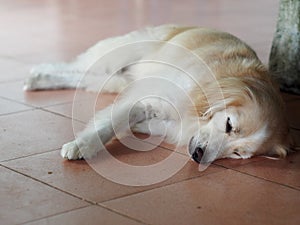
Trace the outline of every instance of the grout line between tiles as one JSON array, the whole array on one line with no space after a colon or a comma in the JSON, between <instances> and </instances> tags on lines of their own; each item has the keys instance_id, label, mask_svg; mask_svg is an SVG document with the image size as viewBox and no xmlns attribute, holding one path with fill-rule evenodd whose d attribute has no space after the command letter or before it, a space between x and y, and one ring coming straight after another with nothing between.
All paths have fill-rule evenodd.
<instances>
[{"instance_id":1,"label":"grout line between tiles","mask_svg":"<svg viewBox=\"0 0 300 225\"><path fill-rule=\"evenodd\" d=\"M155 144L145 141L144 140L145 143L150 144L154 146L158 147L173 153L179 154L186 157L191 158L189 156L183 153L176 151L173 150L175 149L168 148L160 145L156 146ZM142 139L141 141L143 141Z\"/></svg>"},{"instance_id":2,"label":"grout line between tiles","mask_svg":"<svg viewBox=\"0 0 300 225\"><path fill-rule=\"evenodd\" d=\"M186 154L178 151L176 151L174 149L159 145L156 145L152 143L142 139L137 138L138 140L151 145L154 146L159 147L165 150L177 153L178 154L185 156L190 158L191 157Z\"/></svg>"},{"instance_id":3,"label":"grout line between tiles","mask_svg":"<svg viewBox=\"0 0 300 225\"><path fill-rule=\"evenodd\" d=\"M44 106L44 108L48 108L53 107L60 106L68 104L72 104L71 103L73 104L74 101L72 101L68 102L56 103L55 104L47 106Z\"/></svg>"},{"instance_id":4,"label":"grout line between tiles","mask_svg":"<svg viewBox=\"0 0 300 225\"><path fill-rule=\"evenodd\" d=\"M82 124L86 124L86 122L82 121L66 115L56 112L50 110L45 108L41 108L39 109L45 112L52 113L52 114L60 116L68 119L73 120Z\"/></svg>"},{"instance_id":5,"label":"grout line between tiles","mask_svg":"<svg viewBox=\"0 0 300 225\"><path fill-rule=\"evenodd\" d=\"M103 205L107 202L113 201L122 198L124 198L139 194L158 189L163 188L176 184L183 182L189 181L190 180L197 179L201 177L203 177L214 174L219 173L224 171L222 170L220 171L213 172L200 176L195 176L191 177L181 180L176 181L166 184L162 186L152 187L154 188L148 189L147 189L139 191L129 194L123 195L124 196L119 196L115 198L112 198L108 200L106 200L102 202L98 202L99 205L107 207L107 206ZM216 167L220 167L222 166L218 166ZM229 168L224 168L227 169Z\"/></svg>"},{"instance_id":6,"label":"grout line between tiles","mask_svg":"<svg viewBox=\"0 0 300 225\"><path fill-rule=\"evenodd\" d=\"M104 208L108 210L136 221L144 224L146 223L135 218L133 218L127 215L109 208L102 204L102 202L96 202L92 200L86 199L80 196L78 196L74 194L49 184L43 181L38 179L19 171L2 164L2 162L1 161L0 166L1 166L7 169L24 176L35 181L45 185L49 187L59 191L76 198L82 201L86 202L91 205L97 205ZM128 195L120 196L104 201L105 202L106 202L133 195L153 190L160 188L167 187L167 186L186 181L206 176L212 174L217 173L223 171L219 171L211 173L202 176L198 176L192 177L175 182L177 181L175 181L165 185L152 188L147 190L141 191L136 192ZM39 153L33 155L43 154L46 152L42 152L44 153ZM22 158L25 158L30 156L26 156ZM57 149L56 150L52 150L52 151L56 151Z\"/></svg>"},{"instance_id":7,"label":"grout line between tiles","mask_svg":"<svg viewBox=\"0 0 300 225\"><path fill-rule=\"evenodd\" d=\"M113 210L102 205L98 203L91 200L86 199L82 197L78 196L74 194L63 190L47 183L43 181L16 170L4 165L0 163L0 166L5 168L11 171L24 176L35 181L54 189L61 192L71 196L85 202L89 204L89 205L81 207L75 209L69 210L55 214L49 215L45 217L40 218L35 220L27 221L21 224L25 224L31 222L38 221L42 219L48 218L59 215L63 214L80 209L90 207L93 205L103 208L117 214L130 219L141 223L146 224L145 222L141 221L140 220L129 216L120 212Z\"/></svg>"},{"instance_id":8,"label":"grout line between tiles","mask_svg":"<svg viewBox=\"0 0 300 225\"><path fill-rule=\"evenodd\" d=\"M217 165L227 169L230 169L239 167L243 167L243 166L251 164L256 162L258 161L251 161L250 159L250 161L241 165L237 166L230 166L232 167L220 164L216 161L215 161L211 164L216 165ZM255 158L258 157L262 158L261 159L261 161L266 161L267 159L265 157L261 156L255 156ZM244 159L239 159L242 160ZM230 159L229 157L228 159Z\"/></svg>"},{"instance_id":9,"label":"grout line between tiles","mask_svg":"<svg viewBox=\"0 0 300 225\"><path fill-rule=\"evenodd\" d=\"M23 110L12 112L0 114L0 117L5 116L13 115L16 114L30 111L34 111L35 109L36 108L33 108L29 109Z\"/></svg>"},{"instance_id":10,"label":"grout line between tiles","mask_svg":"<svg viewBox=\"0 0 300 225\"><path fill-rule=\"evenodd\" d=\"M98 204L92 204L94 205L89 205L81 207L79 207L75 209L65 210L67 211L57 213L55 214L50 215L36 219L27 221L23 223L24 225L28 223L35 222L37 222L41 220L57 216L61 215L74 211L87 208L94 206L101 208L102 208L109 211L115 213L113 214L117 214L135 221L147 225L149 225L142 221L141 221L138 219L134 218L122 213L115 210L110 209Z\"/></svg>"},{"instance_id":11,"label":"grout line between tiles","mask_svg":"<svg viewBox=\"0 0 300 225\"><path fill-rule=\"evenodd\" d=\"M49 105L43 106L43 108L48 108L58 106L69 104L73 104L74 102L74 98L72 101L69 101L57 103ZM75 101L75 102L79 102L85 100L84 98L83 100L81 100Z\"/></svg>"},{"instance_id":12,"label":"grout line between tiles","mask_svg":"<svg viewBox=\"0 0 300 225\"><path fill-rule=\"evenodd\" d=\"M191 158L190 156L184 153L177 151L176 151L173 149L159 145L156 147L159 147L169 151L174 152L181 155L186 157ZM154 144L147 142L145 142L151 144L155 146Z\"/></svg>"},{"instance_id":13,"label":"grout line between tiles","mask_svg":"<svg viewBox=\"0 0 300 225\"><path fill-rule=\"evenodd\" d=\"M84 206L73 209L68 210L54 214L48 215L44 217L39 218L27 221L20 224L21 225L21 224L26 225L28 223L36 222L41 220L49 218L60 215L70 212L81 209L87 208L93 206L91 205L87 205L85 206Z\"/></svg>"},{"instance_id":14,"label":"grout line between tiles","mask_svg":"<svg viewBox=\"0 0 300 225\"><path fill-rule=\"evenodd\" d=\"M43 154L52 152L60 150L60 148L56 148L56 149L47 150L42 152L35 153L27 155L14 158L10 159L5 159L7 160L0 161L0 164L3 163L9 162L15 160L22 159L34 156L41 155Z\"/></svg>"},{"instance_id":15,"label":"grout line between tiles","mask_svg":"<svg viewBox=\"0 0 300 225\"><path fill-rule=\"evenodd\" d=\"M28 107L30 107L30 109L22 110L8 113L0 114L0 118L2 116L12 115L25 112L39 110L53 114L69 119L73 120L82 124L86 124L87 123L78 119L73 118L60 113L55 112L48 109L46 108L49 107L54 106L56 105L43 106L39 107L39 106L30 105L16 100L11 99L1 96L0 97L1 98L5 100L12 101L12 102L24 105ZM61 103L61 105L65 104L69 104L67 103Z\"/></svg>"},{"instance_id":16,"label":"grout line between tiles","mask_svg":"<svg viewBox=\"0 0 300 225\"><path fill-rule=\"evenodd\" d=\"M36 107L32 105L30 105L25 103L14 99L8 98L4 96L0 96L1 99L9 101L20 104L30 107Z\"/></svg>"},{"instance_id":17,"label":"grout line between tiles","mask_svg":"<svg viewBox=\"0 0 300 225\"><path fill-rule=\"evenodd\" d=\"M73 100L68 101L52 104L39 106L32 104L31 104L18 100L3 96L0 96L0 98L10 101L24 105L32 108L39 109L45 109L50 107L62 105L67 104L73 103L75 101Z\"/></svg>"},{"instance_id":18,"label":"grout line between tiles","mask_svg":"<svg viewBox=\"0 0 300 225\"><path fill-rule=\"evenodd\" d=\"M71 100L70 101L66 101L58 103L46 105L38 106L36 106L32 105L35 107L42 108L40 109L45 109L50 107L63 105L72 103L75 101Z\"/></svg>"},{"instance_id":19,"label":"grout line between tiles","mask_svg":"<svg viewBox=\"0 0 300 225\"><path fill-rule=\"evenodd\" d=\"M22 104L29 107L35 108L39 109L37 108L41 108L40 107L26 103L19 100L17 100L10 98L2 96L0 96L0 98L10 101L17 103Z\"/></svg>"},{"instance_id":20,"label":"grout line between tiles","mask_svg":"<svg viewBox=\"0 0 300 225\"><path fill-rule=\"evenodd\" d=\"M23 223L22 224L26 225L28 223L36 222L45 219L50 218L52 217L61 215L74 211L87 208L94 206L99 207L103 209L107 210L115 214L117 214L124 217L137 222L144 224L146 224L146 223L138 219L134 218L122 213L112 209L104 207L104 206L97 204L91 204L93 205L89 205L81 207L74 209L67 210L63 212L58 212L60 213L50 215L33 220L30 220Z\"/></svg>"},{"instance_id":21,"label":"grout line between tiles","mask_svg":"<svg viewBox=\"0 0 300 225\"><path fill-rule=\"evenodd\" d=\"M30 108L32 109L17 111L9 113L1 114L0 117L4 116L8 116L22 113L32 111L41 110L38 108Z\"/></svg>"},{"instance_id":22,"label":"grout line between tiles","mask_svg":"<svg viewBox=\"0 0 300 225\"><path fill-rule=\"evenodd\" d=\"M282 186L284 187L298 191L300 191L300 188L295 187L285 184L274 181L266 178L262 177L247 173L248 172L239 171L239 170L234 168L230 168L230 170L246 175L262 180L267 181L267 182Z\"/></svg>"},{"instance_id":23,"label":"grout line between tiles","mask_svg":"<svg viewBox=\"0 0 300 225\"><path fill-rule=\"evenodd\" d=\"M95 205L98 203L93 201L92 201L76 195L54 186L43 181L33 177L24 173L14 169L8 166L1 164L0 165L1 166L7 169L24 176L35 181L45 185L56 190L71 196L76 198L82 201L86 202L90 204Z\"/></svg>"},{"instance_id":24,"label":"grout line between tiles","mask_svg":"<svg viewBox=\"0 0 300 225\"><path fill-rule=\"evenodd\" d=\"M119 197L104 201L100 203L96 203L106 208L109 207L105 205L105 203L119 199L124 198L125 198L139 194L151 191L158 189L163 188L179 183L188 181L191 180L200 178L198 177L193 177L184 180L168 184L163 186L157 187L150 189L138 192L123 196L119 196ZM260 177L243 172L235 169L232 169L224 167L225 169L230 170L249 176L253 177L257 179L261 180L278 185L286 188L291 189L298 191L300 191L300 189L296 188L295 187L280 183ZM219 172L211 173L203 176L205 176L222 172L224 171L217 171Z\"/></svg>"},{"instance_id":25,"label":"grout line between tiles","mask_svg":"<svg viewBox=\"0 0 300 225\"><path fill-rule=\"evenodd\" d=\"M122 213L122 212L119 211L115 209L109 208L107 206L100 204L102 203L97 203L97 205L101 207L114 213L116 213L120 215L124 216L128 218L136 221L143 224L147 225L151 225L152 224L145 223L145 222L133 217L127 215Z\"/></svg>"}]
</instances>

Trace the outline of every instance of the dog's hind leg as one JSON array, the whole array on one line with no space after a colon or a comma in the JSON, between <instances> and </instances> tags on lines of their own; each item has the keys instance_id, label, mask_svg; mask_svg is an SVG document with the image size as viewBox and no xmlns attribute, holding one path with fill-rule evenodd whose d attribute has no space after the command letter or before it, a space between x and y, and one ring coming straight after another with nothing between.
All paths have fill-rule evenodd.
<instances>
[{"instance_id":1,"label":"dog's hind leg","mask_svg":"<svg viewBox=\"0 0 300 225\"><path fill-rule=\"evenodd\" d=\"M41 64L32 68L31 72L31 76L26 80L24 86L24 90L29 91L38 90L55 89L59 89L76 88L82 76L82 72L72 69L71 64L61 63L56 64Z\"/></svg>"},{"instance_id":2,"label":"dog's hind leg","mask_svg":"<svg viewBox=\"0 0 300 225\"><path fill-rule=\"evenodd\" d=\"M127 75L127 71L123 69L114 73L113 75L108 74L105 72L98 69L98 73L86 70L75 62L68 64L42 64L35 67L31 70L31 77L27 79L24 85L24 90L28 91L56 89L73 89L78 88L96 92L100 91L113 93L117 93L121 91L131 80L131 76Z\"/></svg>"},{"instance_id":3,"label":"dog's hind leg","mask_svg":"<svg viewBox=\"0 0 300 225\"><path fill-rule=\"evenodd\" d=\"M101 84L107 80L111 74L121 70L129 64L130 64L139 60L144 56L155 50L158 46L152 45L146 41L164 40L167 36L175 27L171 25L166 25L164 26L147 28L142 30L135 31L125 35L104 40L99 42L84 53L80 55L72 62L68 63L46 64L42 64L35 67L31 70L31 77L26 82L24 86L24 90L43 90L47 89L80 88L86 88L93 91L98 91L99 87L94 84ZM128 81L125 79L115 83L122 84ZM119 90L110 85L108 86L119 91ZM120 78L125 76L117 76L114 78Z\"/></svg>"},{"instance_id":4,"label":"dog's hind leg","mask_svg":"<svg viewBox=\"0 0 300 225\"><path fill-rule=\"evenodd\" d=\"M24 90L28 91L54 89L66 89L83 88L92 91L99 91L99 88L106 82L111 83L106 87L110 87L111 90L104 90L111 92L118 92L120 88L117 88L113 86L119 87L121 83L123 87L125 85L129 82L126 76L126 70L121 68L119 71L114 71L114 75L109 72L114 70L110 67L109 61L114 59L106 59L105 63L103 61L97 64L97 60L102 58L101 54L96 55L94 50L95 46L83 54L78 57L73 62L67 63L41 64L34 67L30 70L31 76L25 81ZM128 57L124 59L128 61Z\"/></svg>"}]
</instances>

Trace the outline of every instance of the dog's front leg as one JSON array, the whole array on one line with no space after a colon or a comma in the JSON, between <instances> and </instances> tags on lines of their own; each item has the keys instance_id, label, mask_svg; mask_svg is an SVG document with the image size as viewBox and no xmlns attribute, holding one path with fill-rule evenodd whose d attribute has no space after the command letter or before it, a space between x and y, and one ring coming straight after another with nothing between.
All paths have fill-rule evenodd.
<instances>
[{"instance_id":1,"label":"dog's front leg","mask_svg":"<svg viewBox=\"0 0 300 225\"><path fill-rule=\"evenodd\" d=\"M62 157L73 160L85 158L85 159L89 159L96 155L98 151L104 148L104 144L113 138L114 134L112 129L110 123L104 120L103 124L98 124L98 126L90 126L86 128L83 132L81 132L75 140L63 145L61 152Z\"/></svg>"},{"instance_id":2,"label":"dog's front leg","mask_svg":"<svg viewBox=\"0 0 300 225\"><path fill-rule=\"evenodd\" d=\"M68 159L72 160L81 159L89 159L96 155L99 151L105 148L104 145L112 139L118 132L118 137L119 137L127 133L128 130L138 123L146 119L145 107L142 104L138 103L134 105L126 103L118 103L107 108L97 113L94 118L83 132L81 132L75 140L64 145L63 146L61 152L61 156Z\"/></svg>"}]
</instances>

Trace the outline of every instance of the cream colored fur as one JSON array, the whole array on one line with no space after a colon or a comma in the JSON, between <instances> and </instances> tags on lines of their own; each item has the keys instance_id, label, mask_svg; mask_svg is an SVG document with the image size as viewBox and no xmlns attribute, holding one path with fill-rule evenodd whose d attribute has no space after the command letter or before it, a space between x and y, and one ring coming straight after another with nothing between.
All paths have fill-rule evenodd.
<instances>
[{"instance_id":1,"label":"cream colored fur","mask_svg":"<svg viewBox=\"0 0 300 225\"><path fill-rule=\"evenodd\" d=\"M35 90L83 87L88 90L122 93L122 99L113 105L97 113L86 129L74 141L63 145L61 153L62 157L69 159L92 158L108 142L118 133L125 136L129 130L156 135L163 135L167 142L187 147L194 159L202 164L207 164L219 158L248 158L255 155L277 155L281 157L285 156L289 147L288 128L285 118L284 106L279 93L267 69L261 62L251 48L239 39L230 34L211 29L194 27L182 27L174 25L164 25L133 32L123 36L108 39L100 42L78 57L72 63L50 64L45 64L35 67L32 71L32 76L26 83L24 89L29 90Z\"/></svg>"}]
</instances>

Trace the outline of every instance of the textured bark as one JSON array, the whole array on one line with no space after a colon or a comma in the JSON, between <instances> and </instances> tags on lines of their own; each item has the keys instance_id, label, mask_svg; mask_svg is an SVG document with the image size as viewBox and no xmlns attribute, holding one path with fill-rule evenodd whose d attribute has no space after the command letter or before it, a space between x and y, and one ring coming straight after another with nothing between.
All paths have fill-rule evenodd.
<instances>
[{"instance_id":1,"label":"textured bark","mask_svg":"<svg viewBox=\"0 0 300 225\"><path fill-rule=\"evenodd\" d=\"M274 37L270 56L269 67L270 70L278 81L279 81L281 90L294 93L300 94L300 0L281 0L280 5L276 32Z\"/></svg>"}]
</instances>

